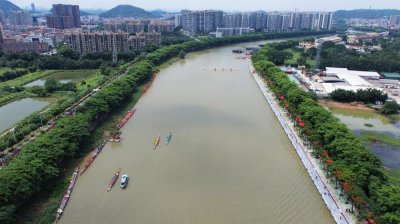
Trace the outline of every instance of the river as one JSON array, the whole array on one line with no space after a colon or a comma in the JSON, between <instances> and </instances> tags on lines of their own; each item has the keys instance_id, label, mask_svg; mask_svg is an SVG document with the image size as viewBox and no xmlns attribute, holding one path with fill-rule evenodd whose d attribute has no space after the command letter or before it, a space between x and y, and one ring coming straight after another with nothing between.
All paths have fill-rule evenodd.
<instances>
[{"instance_id":1,"label":"river","mask_svg":"<svg viewBox=\"0 0 400 224\"><path fill-rule=\"evenodd\" d=\"M249 72L247 60L235 59L236 55L231 53L232 48L256 45L252 43L213 49L187 55L186 60L180 60L161 70L152 87L136 104L137 111L130 121L122 128L122 143L107 144L103 151L90 168L79 178L69 203L61 219L62 223L233 223L335 223L290 142ZM110 192L106 191L109 181L119 166L122 170L122 174L129 174L130 180L127 189L123 190L117 184ZM162 141L157 149L153 151L153 141L158 135L162 135ZM172 131L172 141L168 146L163 143L165 135Z\"/></svg>"}]
</instances>

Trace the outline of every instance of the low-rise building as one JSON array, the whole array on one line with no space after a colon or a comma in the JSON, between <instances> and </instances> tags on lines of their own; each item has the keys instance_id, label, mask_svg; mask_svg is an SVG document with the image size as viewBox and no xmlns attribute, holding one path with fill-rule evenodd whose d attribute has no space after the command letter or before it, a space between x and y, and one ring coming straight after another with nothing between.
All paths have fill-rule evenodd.
<instances>
[{"instance_id":1,"label":"low-rise building","mask_svg":"<svg viewBox=\"0 0 400 224\"><path fill-rule=\"evenodd\" d=\"M297 47L305 49L315 48L316 46L317 45L313 42L299 42L299 46Z\"/></svg>"},{"instance_id":2,"label":"low-rise building","mask_svg":"<svg viewBox=\"0 0 400 224\"><path fill-rule=\"evenodd\" d=\"M379 37L381 35L378 33L366 33L366 34L348 35L347 38L347 43L352 44L356 44L361 42L370 41L371 41Z\"/></svg>"},{"instance_id":3,"label":"low-rise building","mask_svg":"<svg viewBox=\"0 0 400 224\"><path fill-rule=\"evenodd\" d=\"M18 42L14 39L7 39L9 40L4 40L4 42L2 46L2 50L5 52L10 53L23 53L27 52L32 53L43 53L49 51L49 46L47 43L43 42L36 41L28 42Z\"/></svg>"},{"instance_id":4,"label":"low-rise building","mask_svg":"<svg viewBox=\"0 0 400 224\"><path fill-rule=\"evenodd\" d=\"M380 89L376 87L366 80L379 80L380 76L379 73L375 72L363 71L349 70L346 68L342 68L326 67L326 76L329 78L321 79L325 82L321 83L325 90L325 93L328 94L338 89L342 89L347 90L356 91L359 89L367 89L371 88Z\"/></svg>"},{"instance_id":5,"label":"low-rise building","mask_svg":"<svg viewBox=\"0 0 400 224\"><path fill-rule=\"evenodd\" d=\"M396 80L400 80L400 74L398 73L393 73L383 72L382 75L385 79Z\"/></svg>"},{"instance_id":6,"label":"low-rise building","mask_svg":"<svg viewBox=\"0 0 400 224\"><path fill-rule=\"evenodd\" d=\"M338 36L328 36L330 37L325 37L319 38L315 40L315 43L318 47L321 43L322 44L325 42L332 42L336 44L344 44L343 38L342 38Z\"/></svg>"}]
</instances>

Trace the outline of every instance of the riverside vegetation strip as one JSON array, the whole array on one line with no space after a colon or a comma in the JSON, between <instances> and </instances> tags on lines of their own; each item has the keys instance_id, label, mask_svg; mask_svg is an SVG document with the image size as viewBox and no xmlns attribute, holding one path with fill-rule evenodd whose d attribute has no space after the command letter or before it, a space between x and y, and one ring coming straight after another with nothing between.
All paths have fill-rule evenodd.
<instances>
[{"instance_id":1,"label":"riverside vegetation strip","mask_svg":"<svg viewBox=\"0 0 400 224\"><path fill-rule=\"evenodd\" d=\"M47 107L43 111L36 112L25 118L14 125L15 128L13 132L10 131L0 135L0 157L2 152L17 143L33 131L36 130L59 115L67 108L72 105L82 97L87 94L101 82L103 77L99 75L87 78L87 82L90 86L79 84L77 93L73 92L51 93L51 96L57 98L56 102ZM69 71L65 71L51 71L36 73L32 73L16 79L7 82L11 82L18 87L29 82L33 81L32 78L38 78L35 74L41 75L60 74L62 75L72 73ZM15 100L19 98L32 97L36 97L37 95L30 91L36 87L25 87L23 92L15 93L10 93L11 100ZM93 74L98 70L80 70L71 72L74 74L86 73ZM7 95L0 98L0 104ZM15 145L15 149L21 145ZM0 88L3 87L1 82L0 84ZM113 73L118 73L118 70Z\"/></svg>"},{"instance_id":2,"label":"riverside vegetation strip","mask_svg":"<svg viewBox=\"0 0 400 224\"><path fill-rule=\"evenodd\" d=\"M343 124L338 121L333 115L324 108L318 104L315 96L311 93L306 92L300 89L297 85L290 81L286 74L280 71L279 67L269 61L266 55L268 55L269 46L266 46L252 57L254 67L266 80L269 86L278 97L281 104L287 111L291 118L297 125L304 138L310 142L316 157L321 159L325 166L328 177L334 179L341 188L344 195L357 209L359 213L359 221L364 220L374 220L380 223L387 223L391 224L400 223L400 186L395 186L388 182L388 178L384 173L381 161L367 149L363 145L359 139Z\"/></svg>"},{"instance_id":3,"label":"riverside vegetation strip","mask_svg":"<svg viewBox=\"0 0 400 224\"><path fill-rule=\"evenodd\" d=\"M132 92L137 91L137 86L149 79L158 65L167 60L178 55L180 51L193 52L209 48L233 44L243 42L277 38L283 38L325 34L321 32L294 32L292 33L282 33L260 34L221 38L215 39L206 39L199 41L192 41L181 44L163 47L152 53L148 54L145 58L141 57L136 58L126 75L120 78L115 80L101 90L94 96L85 102L85 104L79 108L76 114L72 116L67 116L59 120L54 128L36 139L36 141L26 146L18 156L6 167L0 170L0 211L0 223L13 223L16 210L36 193L40 191L47 183L53 180L61 174L61 164L74 156L88 139L95 128L98 125L115 109L131 96Z\"/></svg>"}]
</instances>

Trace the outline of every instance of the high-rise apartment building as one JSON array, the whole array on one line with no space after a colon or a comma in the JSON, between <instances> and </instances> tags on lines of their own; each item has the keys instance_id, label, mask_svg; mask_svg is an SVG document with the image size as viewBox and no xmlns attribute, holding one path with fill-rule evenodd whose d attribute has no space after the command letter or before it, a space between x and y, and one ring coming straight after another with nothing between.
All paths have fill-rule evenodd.
<instances>
[{"instance_id":1,"label":"high-rise apartment building","mask_svg":"<svg viewBox=\"0 0 400 224\"><path fill-rule=\"evenodd\" d=\"M148 33L140 32L141 33L136 33L136 35L135 36L131 36L129 40L129 45L133 47L134 48L141 49L145 47L146 47L147 44L151 44L160 45L161 43L161 33L153 32Z\"/></svg>"},{"instance_id":2,"label":"high-rise apartment building","mask_svg":"<svg viewBox=\"0 0 400 224\"><path fill-rule=\"evenodd\" d=\"M115 32L122 31L127 32L131 34L142 32L173 32L174 28L175 27L174 22L165 20L155 20L133 19L125 19L123 20L108 20L103 23L104 24L104 28L106 31L110 31Z\"/></svg>"},{"instance_id":3,"label":"high-rise apartment building","mask_svg":"<svg viewBox=\"0 0 400 224\"><path fill-rule=\"evenodd\" d=\"M69 5L57 4L53 4L52 13L54 14L51 16L47 16L46 18L48 27L53 28L61 29L80 28L81 26L80 13L79 6L77 5Z\"/></svg>"},{"instance_id":4,"label":"high-rise apartment building","mask_svg":"<svg viewBox=\"0 0 400 224\"><path fill-rule=\"evenodd\" d=\"M332 21L333 13L317 12L293 12L289 13L269 13L267 16L266 32L278 32L297 31L305 29L310 30L330 30L332 27Z\"/></svg>"},{"instance_id":5,"label":"high-rise apartment building","mask_svg":"<svg viewBox=\"0 0 400 224\"><path fill-rule=\"evenodd\" d=\"M228 28L238 28L242 27L242 13L235 13L231 14L227 14L223 15L223 27Z\"/></svg>"},{"instance_id":6,"label":"high-rise apartment building","mask_svg":"<svg viewBox=\"0 0 400 224\"><path fill-rule=\"evenodd\" d=\"M253 13L252 12L254 19L254 27L250 27L253 28L256 30L260 30L261 31L265 29L266 28L267 18L267 13L263 11L257 11Z\"/></svg>"},{"instance_id":7,"label":"high-rise apartment building","mask_svg":"<svg viewBox=\"0 0 400 224\"><path fill-rule=\"evenodd\" d=\"M182 25L183 29L190 32L194 33L203 32L208 32L215 31L217 27L222 27L223 25L223 13L222 11L214 10L206 10L202 11L195 11L183 12L175 17L175 20L179 23L175 25Z\"/></svg>"},{"instance_id":8,"label":"high-rise apartment building","mask_svg":"<svg viewBox=\"0 0 400 224\"><path fill-rule=\"evenodd\" d=\"M333 15L333 13L327 13L321 12L323 13L316 13L315 15L316 25L315 29L320 30L330 30L332 25Z\"/></svg>"},{"instance_id":9,"label":"high-rise apartment building","mask_svg":"<svg viewBox=\"0 0 400 224\"><path fill-rule=\"evenodd\" d=\"M0 24L5 24L6 22L5 16L3 11L1 9L0 12Z\"/></svg>"},{"instance_id":10,"label":"high-rise apartment building","mask_svg":"<svg viewBox=\"0 0 400 224\"><path fill-rule=\"evenodd\" d=\"M175 16L176 26L182 25L184 30L194 33L199 32L208 32L213 31L220 27L231 28L251 28L257 31L276 32L283 32L296 31L305 29L312 30L330 30L332 27L332 21L333 13L327 12L269 12L261 11L223 14L222 19L222 25L220 21L221 17L221 11L209 10L204 11L184 12Z\"/></svg>"},{"instance_id":11,"label":"high-rise apartment building","mask_svg":"<svg viewBox=\"0 0 400 224\"><path fill-rule=\"evenodd\" d=\"M101 32L81 32L75 31L77 32L68 32L64 34L64 39L67 44L69 48L81 53L86 52L112 52L115 47L115 51L120 52L125 52L129 50L128 41L128 34L120 32L118 33L109 32L105 31Z\"/></svg>"},{"instance_id":12,"label":"high-rise apartment building","mask_svg":"<svg viewBox=\"0 0 400 224\"><path fill-rule=\"evenodd\" d=\"M391 17L390 15L390 20L389 24L393 26L398 25L400 25L400 15L392 15Z\"/></svg>"},{"instance_id":13,"label":"high-rise apartment building","mask_svg":"<svg viewBox=\"0 0 400 224\"><path fill-rule=\"evenodd\" d=\"M36 8L34 3L31 3L31 10L34 14L36 12Z\"/></svg>"},{"instance_id":14,"label":"high-rise apartment building","mask_svg":"<svg viewBox=\"0 0 400 224\"><path fill-rule=\"evenodd\" d=\"M250 17L251 13L249 12L243 12L241 18L241 27L250 27L251 21L250 22L251 18Z\"/></svg>"},{"instance_id":15,"label":"high-rise apartment building","mask_svg":"<svg viewBox=\"0 0 400 224\"><path fill-rule=\"evenodd\" d=\"M0 23L0 50L4 49L3 48L4 39L3 34L2 26Z\"/></svg>"},{"instance_id":16,"label":"high-rise apartment building","mask_svg":"<svg viewBox=\"0 0 400 224\"><path fill-rule=\"evenodd\" d=\"M11 11L8 13L9 23L12 25L24 25L22 26L32 25L33 21L33 20L32 16L28 13L23 11Z\"/></svg>"}]
</instances>

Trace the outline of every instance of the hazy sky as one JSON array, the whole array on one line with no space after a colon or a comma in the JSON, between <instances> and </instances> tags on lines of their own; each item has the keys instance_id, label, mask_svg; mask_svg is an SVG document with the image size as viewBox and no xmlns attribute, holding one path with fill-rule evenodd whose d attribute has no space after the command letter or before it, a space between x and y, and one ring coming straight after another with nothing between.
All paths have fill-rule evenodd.
<instances>
[{"instance_id":1,"label":"hazy sky","mask_svg":"<svg viewBox=\"0 0 400 224\"><path fill-rule=\"evenodd\" d=\"M57 3L72 4L78 4L81 8L108 9L120 4L129 4L146 9L162 9L169 10L192 9L220 9L229 11L264 10L270 11L271 10L318 10L333 11L339 9L345 9L368 8L370 7L380 9L388 8L393 9L400 9L400 0L130 0L55 0L9 0L12 2L23 8L29 6L33 1L37 7L44 8L51 8L51 4Z\"/></svg>"}]
</instances>

